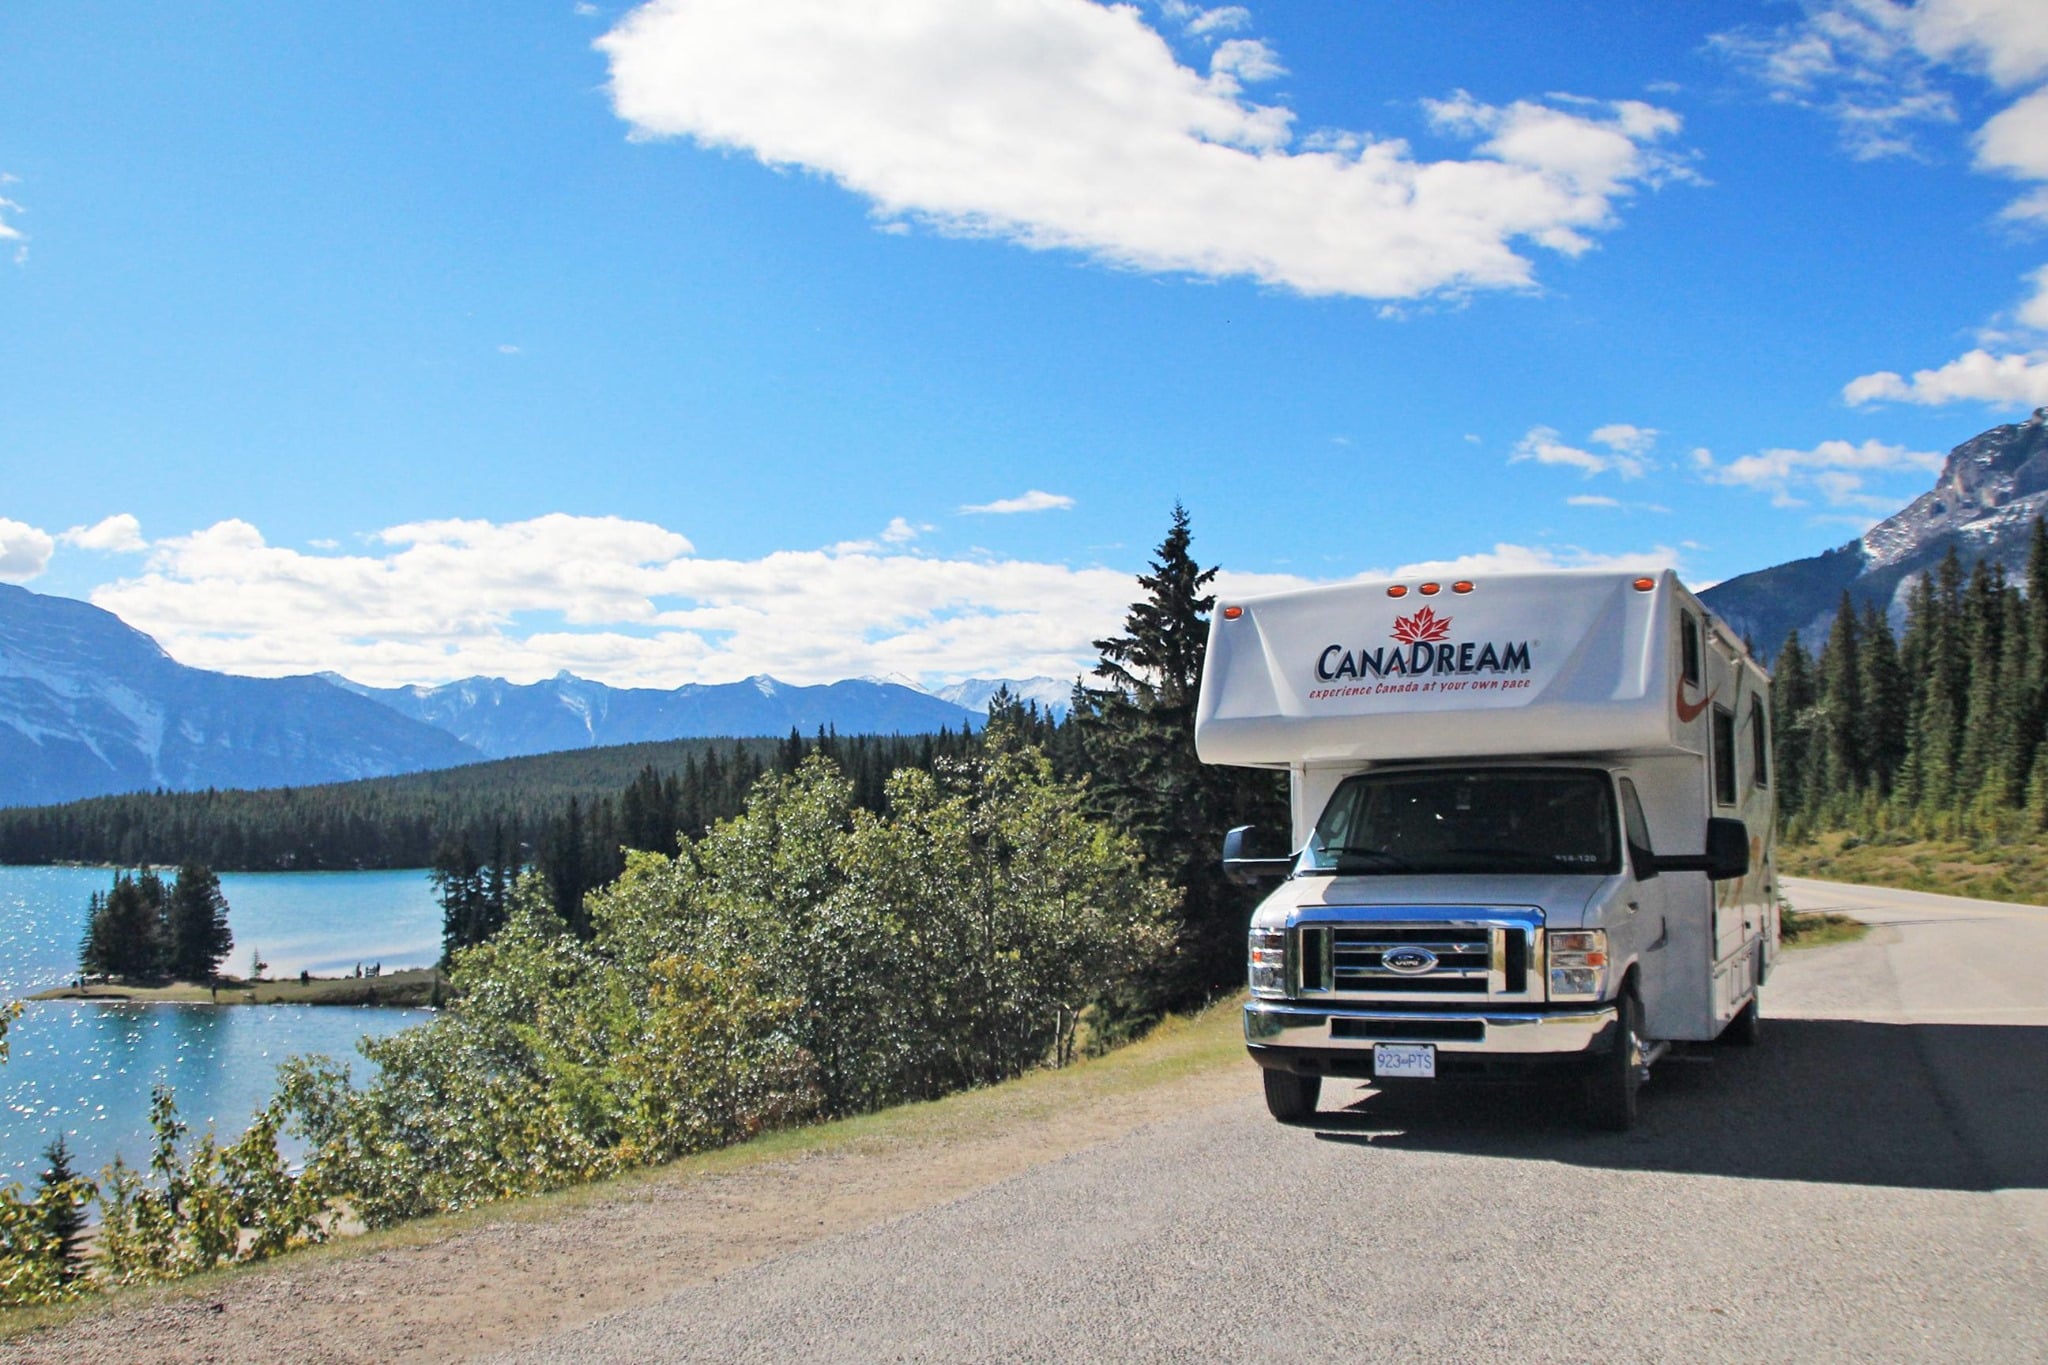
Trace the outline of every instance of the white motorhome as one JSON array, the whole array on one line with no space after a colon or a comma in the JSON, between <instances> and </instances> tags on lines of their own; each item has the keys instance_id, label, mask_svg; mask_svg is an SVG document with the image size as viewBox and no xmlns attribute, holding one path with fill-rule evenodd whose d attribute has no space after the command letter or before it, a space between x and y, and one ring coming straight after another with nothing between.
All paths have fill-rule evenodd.
<instances>
[{"instance_id":1,"label":"white motorhome","mask_svg":"<svg viewBox=\"0 0 2048 1365\"><path fill-rule=\"evenodd\" d=\"M1218 603L1211 630L1195 734L1203 761L1288 771L1292 833L1286 857L1248 857L1256 831L1232 830L1223 858L1236 879L1284 878L1251 919L1245 1035L1275 1118L1296 1122L1314 1112L1324 1076L1384 1082L1555 1074L1582 1086L1590 1118L1605 1128L1630 1127L1648 1068L1674 1043L1757 1040L1760 987L1779 949L1768 674L1674 576L1579 572L1353 583Z\"/></svg>"}]
</instances>

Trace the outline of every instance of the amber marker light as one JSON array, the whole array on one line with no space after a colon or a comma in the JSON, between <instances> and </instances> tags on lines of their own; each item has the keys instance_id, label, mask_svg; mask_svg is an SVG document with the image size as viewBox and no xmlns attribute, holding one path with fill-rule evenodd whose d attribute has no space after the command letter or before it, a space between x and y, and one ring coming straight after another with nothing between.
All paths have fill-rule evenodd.
<instances>
[{"instance_id":1,"label":"amber marker light","mask_svg":"<svg viewBox=\"0 0 2048 1365\"><path fill-rule=\"evenodd\" d=\"M1633 586L1636 590L1646 592L1653 590L1657 581L1650 577L1639 577L1633 581Z\"/></svg>"},{"instance_id":2,"label":"amber marker light","mask_svg":"<svg viewBox=\"0 0 2048 1365\"><path fill-rule=\"evenodd\" d=\"M1441 591L1441 585L1435 582L1427 582L1420 585L1420 591L1422 595L1429 596L1433 596L1437 594Z\"/></svg>"},{"instance_id":3,"label":"amber marker light","mask_svg":"<svg viewBox=\"0 0 2048 1365\"><path fill-rule=\"evenodd\" d=\"M1225 606L1222 614L1226 620L1238 620L1243 614L1244 609L1240 606Z\"/></svg>"},{"instance_id":4,"label":"amber marker light","mask_svg":"<svg viewBox=\"0 0 2048 1365\"><path fill-rule=\"evenodd\" d=\"M1407 586L1397 584L1391 585L1386 589L1386 594L1391 598L1400 598L1405 596L1408 591Z\"/></svg>"},{"instance_id":5,"label":"amber marker light","mask_svg":"<svg viewBox=\"0 0 2048 1365\"><path fill-rule=\"evenodd\" d=\"M1461 580L1453 583L1452 588L1453 592L1460 595L1471 593L1474 589L1474 584L1470 581Z\"/></svg>"}]
</instances>

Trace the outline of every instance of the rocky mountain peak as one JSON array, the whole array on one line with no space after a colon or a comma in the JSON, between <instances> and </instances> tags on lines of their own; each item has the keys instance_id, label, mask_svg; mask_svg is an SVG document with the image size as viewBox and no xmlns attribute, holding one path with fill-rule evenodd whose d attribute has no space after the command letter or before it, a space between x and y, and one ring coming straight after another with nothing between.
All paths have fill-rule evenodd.
<instances>
[{"instance_id":1,"label":"rocky mountain peak","mask_svg":"<svg viewBox=\"0 0 2048 1365\"><path fill-rule=\"evenodd\" d=\"M1861 542L1869 569L1876 570L1906 561L1925 545L1953 533L1988 544L2003 539L2002 530L2009 525L2023 526L2048 509L2048 407L2043 407L2024 422L1994 427L1953 448L1935 487L1900 512L1868 531Z\"/></svg>"}]
</instances>

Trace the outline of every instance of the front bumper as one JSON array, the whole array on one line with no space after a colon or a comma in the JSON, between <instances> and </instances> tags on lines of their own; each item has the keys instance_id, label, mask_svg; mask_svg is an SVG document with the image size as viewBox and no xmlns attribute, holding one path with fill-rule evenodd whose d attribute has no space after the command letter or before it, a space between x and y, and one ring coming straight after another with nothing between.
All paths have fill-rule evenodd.
<instances>
[{"instance_id":1,"label":"front bumper","mask_svg":"<svg viewBox=\"0 0 2048 1365\"><path fill-rule=\"evenodd\" d=\"M1244 1032L1248 1049L1261 1066L1320 1074L1370 1076L1374 1044L1381 1042L1426 1042L1455 1057L1537 1065L1547 1061L1576 1059L1611 1046L1618 1011L1611 1005L1548 1010L1393 1011L1301 1005L1283 1001L1253 1000L1244 1007Z\"/></svg>"}]
</instances>

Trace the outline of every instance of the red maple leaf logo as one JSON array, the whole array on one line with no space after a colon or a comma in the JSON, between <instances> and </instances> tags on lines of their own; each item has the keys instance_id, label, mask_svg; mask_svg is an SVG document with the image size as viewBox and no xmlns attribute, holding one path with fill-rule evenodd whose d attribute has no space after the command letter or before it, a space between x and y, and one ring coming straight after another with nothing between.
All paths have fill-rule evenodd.
<instances>
[{"instance_id":1,"label":"red maple leaf logo","mask_svg":"<svg viewBox=\"0 0 2048 1365\"><path fill-rule=\"evenodd\" d=\"M1423 606L1410 617L1397 617L1391 637L1404 644L1440 641L1448 636L1452 618L1437 616L1429 606Z\"/></svg>"}]
</instances>

